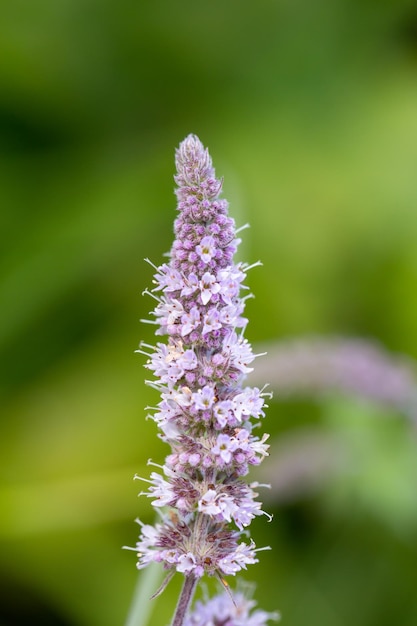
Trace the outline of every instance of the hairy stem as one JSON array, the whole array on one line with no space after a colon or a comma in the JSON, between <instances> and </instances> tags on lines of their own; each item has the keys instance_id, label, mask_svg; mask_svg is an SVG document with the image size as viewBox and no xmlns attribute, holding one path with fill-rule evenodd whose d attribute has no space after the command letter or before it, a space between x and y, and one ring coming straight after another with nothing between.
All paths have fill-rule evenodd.
<instances>
[{"instance_id":1,"label":"hairy stem","mask_svg":"<svg viewBox=\"0 0 417 626\"><path fill-rule=\"evenodd\" d=\"M182 626L189 606L193 596L196 586L197 582L197 578L192 575L188 575L185 579L183 587L179 598L174 617L172 622L172 626Z\"/></svg>"}]
</instances>

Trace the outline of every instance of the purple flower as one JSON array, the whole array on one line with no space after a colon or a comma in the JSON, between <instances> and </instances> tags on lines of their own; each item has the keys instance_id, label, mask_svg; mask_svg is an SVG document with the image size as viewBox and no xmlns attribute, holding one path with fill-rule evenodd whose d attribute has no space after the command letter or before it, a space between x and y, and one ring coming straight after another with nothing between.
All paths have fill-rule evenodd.
<instances>
[{"instance_id":1,"label":"purple flower","mask_svg":"<svg viewBox=\"0 0 417 626\"><path fill-rule=\"evenodd\" d=\"M208 263L216 254L216 244L215 239L211 236L207 236L202 238L200 244L196 246L196 251L204 263Z\"/></svg>"},{"instance_id":2,"label":"purple flower","mask_svg":"<svg viewBox=\"0 0 417 626\"><path fill-rule=\"evenodd\" d=\"M196 559L194 555L190 552L186 553L188 554L183 554L178 557L177 566L177 571L181 572L186 573L194 572L197 566L196 563Z\"/></svg>"},{"instance_id":3,"label":"purple flower","mask_svg":"<svg viewBox=\"0 0 417 626\"><path fill-rule=\"evenodd\" d=\"M264 405L264 400L261 393L258 388L247 388L233 398L234 408L234 415L241 421L243 417L251 416L255 417L264 416L262 409Z\"/></svg>"},{"instance_id":4,"label":"purple flower","mask_svg":"<svg viewBox=\"0 0 417 626\"><path fill-rule=\"evenodd\" d=\"M214 390L211 386L205 385L202 389L198 389L196 393L193 394L192 398L194 402L194 408L198 410L206 410L211 408L213 404L215 398L215 394Z\"/></svg>"},{"instance_id":5,"label":"purple flower","mask_svg":"<svg viewBox=\"0 0 417 626\"><path fill-rule=\"evenodd\" d=\"M271 619L275 621L279 619L279 613L269 613L255 608L257 604L252 600L248 600L242 593L238 592L233 597L234 603L226 593L219 595L205 602L198 601L192 613L184 622L184 626L213 626L217 624L227 626L266 626Z\"/></svg>"},{"instance_id":6,"label":"purple flower","mask_svg":"<svg viewBox=\"0 0 417 626\"><path fill-rule=\"evenodd\" d=\"M193 330L197 328L200 324L200 313L197 307L195 305L188 313L184 313L181 319L182 325L181 334L183 337L189 334Z\"/></svg>"},{"instance_id":7,"label":"purple flower","mask_svg":"<svg viewBox=\"0 0 417 626\"><path fill-rule=\"evenodd\" d=\"M198 510L203 512L212 516L218 515L221 511L220 507L216 501L217 497L217 492L213 489L209 489L201 498L198 504Z\"/></svg>"},{"instance_id":8,"label":"purple flower","mask_svg":"<svg viewBox=\"0 0 417 626\"><path fill-rule=\"evenodd\" d=\"M223 464L229 464L232 458L233 452L235 451L236 447L235 439L226 434L219 434L217 438L216 444L211 450L212 454L219 458L219 462L223 467Z\"/></svg>"},{"instance_id":9,"label":"purple flower","mask_svg":"<svg viewBox=\"0 0 417 626\"><path fill-rule=\"evenodd\" d=\"M233 410L234 406L232 402L228 400L224 400L226 401L217 402L213 408L213 415L216 421L215 426L218 430L222 430L230 421L233 417Z\"/></svg>"},{"instance_id":10,"label":"purple flower","mask_svg":"<svg viewBox=\"0 0 417 626\"><path fill-rule=\"evenodd\" d=\"M190 273L187 277L183 276L183 285L181 291L181 296L188 296L194 293L198 289L199 285L199 279L195 273Z\"/></svg>"},{"instance_id":11,"label":"purple flower","mask_svg":"<svg viewBox=\"0 0 417 626\"><path fill-rule=\"evenodd\" d=\"M209 309L208 313L204 317L204 322L202 332L203 335L215 330L222 328L222 323L220 319L220 314L217 308L213 308Z\"/></svg>"},{"instance_id":12,"label":"purple flower","mask_svg":"<svg viewBox=\"0 0 417 626\"><path fill-rule=\"evenodd\" d=\"M216 277L208 272L205 272L200 281L199 285L201 292L201 300L204 306L211 300L212 296L218 293L221 288L220 284L216 281Z\"/></svg>"}]
</instances>

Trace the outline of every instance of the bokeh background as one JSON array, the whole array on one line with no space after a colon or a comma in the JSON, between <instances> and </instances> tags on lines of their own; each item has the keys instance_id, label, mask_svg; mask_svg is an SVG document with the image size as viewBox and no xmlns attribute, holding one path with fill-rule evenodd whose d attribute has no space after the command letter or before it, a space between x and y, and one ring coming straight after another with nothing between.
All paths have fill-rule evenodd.
<instances>
[{"instance_id":1,"label":"bokeh background","mask_svg":"<svg viewBox=\"0 0 417 626\"><path fill-rule=\"evenodd\" d=\"M248 281L257 298L248 302L248 339L264 346L286 338L341 335L376 340L389 351L417 357L417 171L417 9L414 0L150 0L3 0L0 5L0 289L1 395L0 482L0 625L113 626L124 623L137 577L134 554L119 549L136 541L135 517L153 520L149 499L136 497L141 486L132 480L134 473L148 476L147 458L162 462L166 451L143 407L156 404L156 394L144 386L143 358L133 353L140 339L153 342L152 328L139 323L153 305L140 293L151 284L152 268L143 261L146 256L158 264L172 243L174 148L191 131L208 145L238 225L251 222L239 254L250 263L261 258L265 267L252 270ZM313 488L292 490L290 475L284 497L268 497L275 521L256 520L252 531L257 544L273 546L246 575L257 583L256 597L263 608L282 611L284 623L293 626L414 626L417 622L417 477L415 432L399 412L345 396L281 399L272 400L264 427L278 443L271 456L270 479L274 484L274 464L300 432L343 444L345 463L321 473ZM168 624L180 582L175 580L157 603L151 624Z\"/></svg>"}]
</instances>

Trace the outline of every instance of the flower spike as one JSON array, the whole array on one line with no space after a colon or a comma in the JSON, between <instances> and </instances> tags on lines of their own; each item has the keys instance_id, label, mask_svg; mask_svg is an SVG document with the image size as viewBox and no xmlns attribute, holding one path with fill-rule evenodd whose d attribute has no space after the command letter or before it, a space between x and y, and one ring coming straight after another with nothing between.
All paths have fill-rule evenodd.
<instances>
[{"instance_id":1,"label":"flower spike","mask_svg":"<svg viewBox=\"0 0 417 626\"><path fill-rule=\"evenodd\" d=\"M223 181L216 178L209 152L195 135L188 135L176 152L178 217L174 222L175 239L167 262L157 267L147 260L155 268L154 289L143 292L157 300L152 314L158 327L155 334L167 337L153 348L143 343L138 350L148 357L145 367L153 373L155 380L146 382L160 392L161 400L151 416L161 431L161 438L172 448L160 473L152 472L146 494L161 515L161 521L153 526L141 524L141 533L136 546L139 570L153 561L160 562L168 572L178 572L197 580L206 574L220 578L235 574L257 560L255 543L242 541L253 518L264 513L253 489L258 483L247 484L243 478L251 465L258 465L268 453L267 436L254 436L252 421L259 421L264 415L266 393L261 389L244 386L244 380L255 358L250 345L243 335L247 320L242 316L246 300L240 294L248 270L260 264L235 263L233 258L239 243L234 221L228 214L228 202L219 198Z\"/></svg>"}]
</instances>

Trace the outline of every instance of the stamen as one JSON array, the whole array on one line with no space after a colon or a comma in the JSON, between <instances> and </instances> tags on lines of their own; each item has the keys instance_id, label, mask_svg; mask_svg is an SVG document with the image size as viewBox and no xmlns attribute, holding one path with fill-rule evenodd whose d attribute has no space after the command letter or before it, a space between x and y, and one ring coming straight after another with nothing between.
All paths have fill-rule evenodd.
<instances>
[{"instance_id":1,"label":"stamen","mask_svg":"<svg viewBox=\"0 0 417 626\"><path fill-rule=\"evenodd\" d=\"M156 271L157 273L161 273L160 270L160 268L153 263L150 259L146 257L145 259L144 257L144 261L151 265Z\"/></svg>"},{"instance_id":2,"label":"stamen","mask_svg":"<svg viewBox=\"0 0 417 626\"><path fill-rule=\"evenodd\" d=\"M162 301L162 299L155 295L153 292L149 291L149 289L145 288L147 289L143 290L142 295L148 295L152 297L154 299L159 303L163 302Z\"/></svg>"},{"instance_id":3,"label":"stamen","mask_svg":"<svg viewBox=\"0 0 417 626\"><path fill-rule=\"evenodd\" d=\"M244 264L244 269L245 273L254 268L254 267L263 266L263 264L259 259L258 261L250 265L248 265Z\"/></svg>"},{"instance_id":4,"label":"stamen","mask_svg":"<svg viewBox=\"0 0 417 626\"><path fill-rule=\"evenodd\" d=\"M248 223L245 224L236 229L235 234L237 234L246 229L250 228L250 224Z\"/></svg>"}]
</instances>

